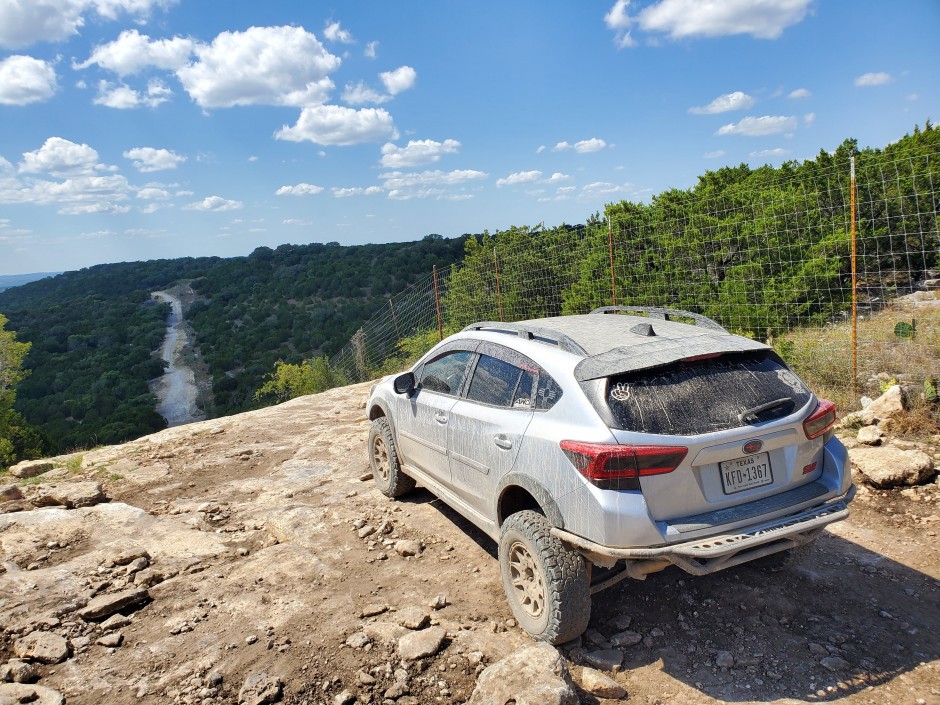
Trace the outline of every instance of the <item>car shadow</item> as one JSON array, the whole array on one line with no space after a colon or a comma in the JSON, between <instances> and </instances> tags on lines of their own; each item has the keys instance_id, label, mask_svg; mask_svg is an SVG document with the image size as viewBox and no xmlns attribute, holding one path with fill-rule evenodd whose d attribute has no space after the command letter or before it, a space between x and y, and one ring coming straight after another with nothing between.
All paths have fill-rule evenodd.
<instances>
[{"instance_id":1,"label":"car shadow","mask_svg":"<svg viewBox=\"0 0 940 705\"><path fill-rule=\"evenodd\" d=\"M604 641L619 631L612 622L623 615L631 617L630 631L639 633L644 641L624 649L623 672L661 662L661 671L703 694L728 702L769 702L788 698L811 702L830 702L886 683L940 657L940 580L825 531L803 565L772 572L748 564L702 577L692 576L672 567L641 581L628 579L594 596L589 630L578 646L562 648L577 663L591 650L609 647ZM421 489L401 501L432 506L496 561L497 545L491 538L429 492ZM592 696L582 692L582 702L592 702Z\"/></svg>"},{"instance_id":2,"label":"car shadow","mask_svg":"<svg viewBox=\"0 0 940 705\"><path fill-rule=\"evenodd\" d=\"M632 618L630 629L644 636L643 642L624 650L623 671L661 661L663 672L712 697L729 702L765 702L791 697L810 702L829 702L888 682L940 657L940 583L930 576L826 532L805 564L773 573L746 565L703 577L693 577L673 567L641 581L626 581L594 596L590 627L608 638L618 630L610 625L615 616L627 615ZM585 640L584 649L598 648Z\"/></svg>"}]
</instances>

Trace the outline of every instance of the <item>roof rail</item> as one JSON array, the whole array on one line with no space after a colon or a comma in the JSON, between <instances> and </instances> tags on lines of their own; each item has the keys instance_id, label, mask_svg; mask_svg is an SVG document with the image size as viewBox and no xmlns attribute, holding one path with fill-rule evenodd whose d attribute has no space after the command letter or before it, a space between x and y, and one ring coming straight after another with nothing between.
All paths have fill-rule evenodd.
<instances>
[{"instance_id":1,"label":"roof rail","mask_svg":"<svg viewBox=\"0 0 940 705\"><path fill-rule=\"evenodd\" d=\"M634 312L645 313L651 318L666 320L672 320L672 318L683 318L692 319L696 325L705 328L727 332L725 328L712 319L702 315L682 310L657 307L625 306L603 306L592 310L590 314L603 314L625 312Z\"/></svg>"},{"instance_id":2,"label":"roof rail","mask_svg":"<svg viewBox=\"0 0 940 705\"><path fill-rule=\"evenodd\" d=\"M497 333L512 334L522 338L557 346L559 348L575 354L584 356L588 353L576 342L568 336L552 329L528 325L524 323L506 322L483 321L468 325L461 331L484 331Z\"/></svg>"}]
</instances>

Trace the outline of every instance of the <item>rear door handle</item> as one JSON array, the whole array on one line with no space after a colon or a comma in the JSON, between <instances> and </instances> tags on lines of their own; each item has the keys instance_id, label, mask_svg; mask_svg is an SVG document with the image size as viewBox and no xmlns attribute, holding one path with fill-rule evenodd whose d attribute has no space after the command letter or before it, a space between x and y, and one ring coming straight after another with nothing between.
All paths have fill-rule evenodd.
<instances>
[{"instance_id":1,"label":"rear door handle","mask_svg":"<svg viewBox=\"0 0 940 705\"><path fill-rule=\"evenodd\" d=\"M437 422L441 424L446 424L449 418L444 414L438 411L434 417Z\"/></svg>"},{"instance_id":2,"label":"rear door handle","mask_svg":"<svg viewBox=\"0 0 940 705\"><path fill-rule=\"evenodd\" d=\"M507 450L512 448L512 441L504 435L500 434L494 437L495 444L499 447Z\"/></svg>"}]
</instances>

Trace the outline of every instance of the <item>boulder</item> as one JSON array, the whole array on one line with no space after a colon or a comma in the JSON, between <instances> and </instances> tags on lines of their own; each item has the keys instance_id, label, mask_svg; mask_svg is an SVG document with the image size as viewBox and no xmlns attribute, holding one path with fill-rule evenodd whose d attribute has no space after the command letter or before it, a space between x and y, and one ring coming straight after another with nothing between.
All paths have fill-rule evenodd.
<instances>
[{"instance_id":1,"label":"boulder","mask_svg":"<svg viewBox=\"0 0 940 705\"><path fill-rule=\"evenodd\" d=\"M140 605L151 599L148 590L142 587L139 587L99 596L93 599L84 607L77 611L78 616L87 621L103 619L119 612L123 612L125 608L132 608Z\"/></svg>"},{"instance_id":2,"label":"boulder","mask_svg":"<svg viewBox=\"0 0 940 705\"><path fill-rule=\"evenodd\" d=\"M38 476L53 469L54 465L51 461L43 460L25 460L11 467L8 471L14 476L20 478L29 478Z\"/></svg>"},{"instance_id":3,"label":"boulder","mask_svg":"<svg viewBox=\"0 0 940 705\"><path fill-rule=\"evenodd\" d=\"M879 397L871 402L860 411L853 412L842 419L842 427L858 424L865 426L872 425L890 418L906 410L906 403L901 385L896 384L891 386Z\"/></svg>"},{"instance_id":4,"label":"boulder","mask_svg":"<svg viewBox=\"0 0 940 705\"><path fill-rule=\"evenodd\" d=\"M0 502L3 502L15 500L21 500L23 497L23 493L17 485L11 484L7 484L3 485L0 485Z\"/></svg>"},{"instance_id":5,"label":"boulder","mask_svg":"<svg viewBox=\"0 0 940 705\"><path fill-rule=\"evenodd\" d=\"M55 664L66 660L70 654L70 648L65 638L50 632L34 631L19 639L14 644L14 651L17 657L24 660L35 661L45 664Z\"/></svg>"},{"instance_id":6,"label":"boulder","mask_svg":"<svg viewBox=\"0 0 940 705\"><path fill-rule=\"evenodd\" d=\"M283 685L280 678L270 676L263 672L248 676L245 681L239 693L239 704L244 705L263 705L279 701L282 695Z\"/></svg>"},{"instance_id":7,"label":"boulder","mask_svg":"<svg viewBox=\"0 0 940 705\"><path fill-rule=\"evenodd\" d=\"M600 698L611 699L620 699L626 695L626 690L617 682L605 674L597 670L585 667L582 672L581 677L581 685L582 689L595 696Z\"/></svg>"},{"instance_id":8,"label":"boulder","mask_svg":"<svg viewBox=\"0 0 940 705\"><path fill-rule=\"evenodd\" d=\"M65 697L60 693L50 688L35 685L0 683L0 704L13 703L30 703L30 705L65 705Z\"/></svg>"},{"instance_id":9,"label":"boulder","mask_svg":"<svg viewBox=\"0 0 940 705\"><path fill-rule=\"evenodd\" d=\"M618 649L601 649L586 653L583 658L587 663L596 668L609 671L621 668L623 660L623 652Z\"/></svg>"},{"instance_id":10,"label":"boulder","mask_svg":"<svg viewBox=\"0 0 940 705\"><path fill-rule=\"evenodd\" d=\"M36 681L40 677L35 665L19 659L13 659L0 666L0 682L29 683Z\"/></svg>"},{"instance_id":11,"label":"boulder","mask_svg":"<svg viewBox=\"0 0 940 705\"><path fill-rule=\"evenodd\" d=\"M889 445L877 447L862 447L854 449L850 452L850 458L858 470L870 484L881 489L899 486L910 486L923 484L934 475L934 463L931 457L919 450L905 450Z\"/></svg>"},{"instance_id":12,"label":"boulder","mask_svg":"<svg viewBox=\"0 0 940 705\"><path fill-rule=\"evenodd\" d=\"M467 705L504 705L510 702L520 705L577 705L579 699L563 660L555 648L545 643L537 643L520 649L482 671Z\"/></svg>"},{"instance_id":13,"label":"boulder","mask_svg":"<svg viewBox=\"0 0 940 705\"><path fill-rule=\"evenodd\" d=\"M99 483L91 481L83 482L59 483L40 486L36 494L29 499L35 507L62 506L70 509L75 508L92 506L108 500Z\"/></svg>"},{"instance_id":14,"label":"boulder","mask_svg":"<svg viewBox=\"0 0 940 705\"><path fill-rule=\"evenodd\" d=\"M859 431L857 435L857 440L864 445L876 446L881 444L884 433L878 426L864 426Z\"/></svg>"},{"instance_id":15,"label":"boulder","mask_svg":"<svg viewBox=\"0 0 940 705\"><path fill-rule=\"evenodd\" d=\"M436 626L424 630L408 633L400 638L398 644L398 651L401 658L407 661L412 661L434 655L441 647L447 633L443 628Z\"/></svg>"}]
</instances>

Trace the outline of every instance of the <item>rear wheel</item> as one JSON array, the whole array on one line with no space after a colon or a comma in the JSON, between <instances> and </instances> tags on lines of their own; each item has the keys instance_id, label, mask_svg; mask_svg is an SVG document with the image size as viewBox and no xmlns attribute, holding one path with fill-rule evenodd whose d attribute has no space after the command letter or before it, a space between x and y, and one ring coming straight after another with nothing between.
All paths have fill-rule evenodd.
<instances>
[{"instance_id":1,"label":"rear wheel","mask_svg":"<svg viewBox=\"0 0 940 705\"><path fill-rule=\"evenodd\" d=\"M388 420L384 416L378 418L373 421L369 436L370 464L373 476L377 486L382 493L389 497L395 498L400 497L412 491L417 486L413 479L402 472L399 461L397 451Z\"/></svg>"},{"instance_id":2,"label":"rear wheel","mask_svg":"<svg viewBox=\"0 0 940 705\"><path fill-rule=\"evenodd\" d=\"M499 560L503 585L510 607L520 625L534 638L554 644L564 643L580 635L587 627L591 611L590 588L590 571L586 560L577 552L569 548L551 533L551 525L544 516L533 511L527 510L512 514L502 525L499 546Z\"/></svg>"}]
</instances>

